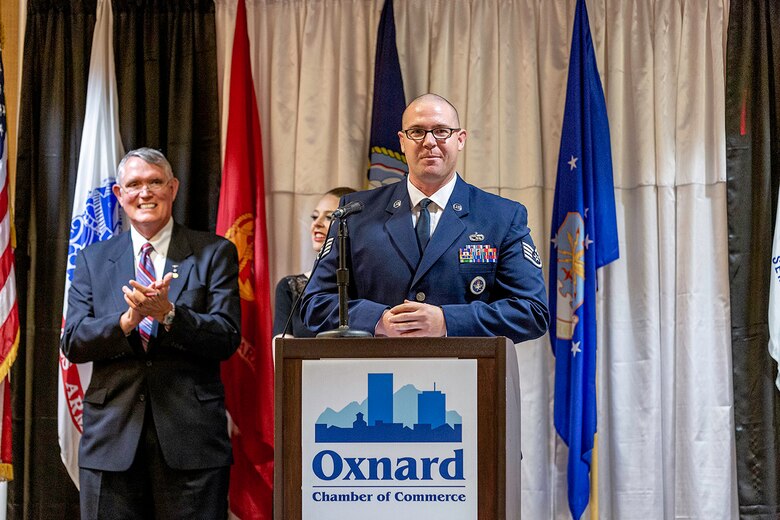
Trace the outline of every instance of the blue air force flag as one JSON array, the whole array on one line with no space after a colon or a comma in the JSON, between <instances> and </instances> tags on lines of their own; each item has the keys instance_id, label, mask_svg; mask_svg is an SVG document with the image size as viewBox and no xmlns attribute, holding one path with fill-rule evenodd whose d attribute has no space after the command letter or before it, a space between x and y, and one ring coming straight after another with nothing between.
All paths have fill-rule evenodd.
<instances>
[{"instance_id":1,"label":"blue air force flag","mask_svg":"<svg viewBox=\"0 0 780 520\"><path fill-rule=\"evenodd\" d=\"M606 107L594 53L585 1L578 0L573 29L566 99L551 228L551 239L549 303L552 318L550 336L556 361L554 408L554 423L558 433L569 448L567 481L569 506L574 519L578 519L586 508L589 498L589 472L596 428L596 269L619 258L609 130Z\"/></svg>"},{"instance_id":2,"label":"blue air force flag","mask_svg":"<svg viewBox=\"0 0 780 520\"><path fill-rule=\"evenodd\" d=\"M405 108L405 100L402 77L396 43L396 34L394 21L393 0L385 0L378 28L377 47L376 52L371 132L369 150L369 165L368 178L371 188L403 180L408 170L405 157L401 151L397 132L401 129L403 112Z\"/></svg>"}]
</instances>

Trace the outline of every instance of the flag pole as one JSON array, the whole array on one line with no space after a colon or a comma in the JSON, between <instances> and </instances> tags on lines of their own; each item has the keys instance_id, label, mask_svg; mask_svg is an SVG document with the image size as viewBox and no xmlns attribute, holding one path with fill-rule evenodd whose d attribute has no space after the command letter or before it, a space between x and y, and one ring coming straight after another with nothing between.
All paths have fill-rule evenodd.
<instances>
[{"instance_id":1,"label":"flag pole","mask_svg":"<svg viewBox=\"0 0 780 520\"><path fill-rule=\"evenodd\" d=\"M591 471L590 480L591 485L590 492L590 502L591 506L590 517L591 520L597 520L599 516L598 485L598 431L594 436L594 445L592 453Z\"/></svg>"}]
</instances>

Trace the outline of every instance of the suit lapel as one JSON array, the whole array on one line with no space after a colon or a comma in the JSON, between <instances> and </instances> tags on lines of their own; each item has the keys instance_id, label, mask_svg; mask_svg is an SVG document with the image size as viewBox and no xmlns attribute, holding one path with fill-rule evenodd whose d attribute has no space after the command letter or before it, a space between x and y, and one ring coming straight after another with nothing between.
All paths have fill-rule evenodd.
<instances>
[{"instance_id":1,"label":"suit lapel","mask_svg":"<svg viewBox=\"0 0 780 520\"><path fill-rule=\"evenodd\" d=\"M175 303L185 285L191 270L194 266L194 261L191 248L188 240L185 228L175 223L172 235L165 266L165 273L174 273L174 277L171 279L168 296L170 301Z\"/></svg>"},{"instance_id":2,"label":"suit lapel","mask_svg":"<svg viewBox=\"0 0 780 520\"><path fill-rule=\"evenodd\" d=\"M192 251L187 236L186 229L175 223L172 234L167 253L163 276L167 273L174 273L174 277L170 281L168 293L168 300L175 303L186 284L190 272L193 267L193 262ZM156 348L158 337L163 329L161 324L156 321L153 324L153 332L149 344L149 352Z\"/></svg>"},{"instance_id":3,"label":"suit lapel","mask_svg":"<svg viewBox=\"0 0 780 520\"><path fill-rule=\"evenodd\" d=\"M405 180L395 183L395 190L385 210L391 215L385 223L385 229L395 247L401 252L411 271L415 270L420 260L419 248L412 224L410 201Z\"/></svg>"},{"instance_id":4,"label":"suit lapel","mask_svg":"<svg viewBox=\"0 0 780 520\"><path fill-rule=\"evenodd\" d=\"M451 246L466 228L461 219L469 214L469 189L467 184L458 176L454 190L442 214L434 232L424 252L421 260L416 270L411 286L413 287Z\"/></svg>"},{"instance_id":5,"label":"suit lapel","mask_svg":"<svg viewBox=\"0 0 780 520\"><path fill-rule=\"evenodd\" d=\"M107 264L105 272L106 282L105 287L109 287L112 292L111 297L118 311L125 311L127 308L127 304L124 299L124 294L121 290L121 286L128 285L129 280L135 279L135 259L130 232L125 232L113 242L107 256Z\"/></svg>"}]
</instances>

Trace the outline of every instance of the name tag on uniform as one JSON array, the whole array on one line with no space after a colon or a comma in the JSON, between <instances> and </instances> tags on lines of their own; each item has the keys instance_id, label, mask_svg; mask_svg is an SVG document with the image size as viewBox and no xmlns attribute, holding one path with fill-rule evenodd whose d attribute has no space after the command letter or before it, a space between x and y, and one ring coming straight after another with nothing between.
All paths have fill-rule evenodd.
<instances>
[{"instance_id":1,"label":"name tag on uniform","mask_svg":"<svg viewBox=\"0 0 780 520\"><path fill-rule=\"evenodd\" d=\"M460 263L495 263L497 260L497 248L489 245L468 245L459 249L459 259Z\"/></svg>"}]
</instances>

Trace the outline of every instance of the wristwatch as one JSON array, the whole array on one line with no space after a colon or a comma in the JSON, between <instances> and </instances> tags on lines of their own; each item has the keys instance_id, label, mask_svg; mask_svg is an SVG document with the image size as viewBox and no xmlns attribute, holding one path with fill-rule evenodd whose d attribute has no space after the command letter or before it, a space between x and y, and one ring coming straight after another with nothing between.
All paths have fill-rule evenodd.
<instances>
[{"instance_id":1,"label":"wristwatch","mask_svg":"<svg viewBox=\"0 0 780 520\"><path fill-rule=\"evenodd\" d=\"M171 326L174 320L175 316L175 305L171 303L171 309L164 317L162 321L162 324L167 327Z\"/></svg>"}]
</instances>

